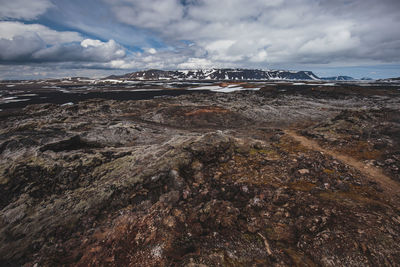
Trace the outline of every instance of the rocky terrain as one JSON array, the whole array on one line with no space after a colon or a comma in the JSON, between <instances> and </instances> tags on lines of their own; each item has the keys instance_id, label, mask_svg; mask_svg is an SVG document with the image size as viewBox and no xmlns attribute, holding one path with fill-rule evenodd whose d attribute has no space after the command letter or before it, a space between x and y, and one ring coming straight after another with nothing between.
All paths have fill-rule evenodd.
<instances>
[{"instance_id":1,"label":"rocky terrain","mask_svg":"<svg viewBox=\"0 0 400 267\"><path fill-rule=\"evenodd\" d=\"M258 91L240 91L229 93L202 93L135 101L125 101L92 99L68 105L47 104L31 105L19 110L2 111L0 118L0 266L295 266L400 266L400 91L395 87L367 86L265 85Z\"/></svg>"}]
</instances>

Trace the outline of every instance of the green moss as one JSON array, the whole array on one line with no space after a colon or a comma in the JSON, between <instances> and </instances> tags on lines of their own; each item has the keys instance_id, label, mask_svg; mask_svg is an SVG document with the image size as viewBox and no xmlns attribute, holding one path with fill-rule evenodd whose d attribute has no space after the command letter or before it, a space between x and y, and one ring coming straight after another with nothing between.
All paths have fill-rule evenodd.
<instances>
[{"instance_id":1,"label":"green moss","mask_svg":"<svg viewBox=\"0 0 400 267\"><path fill-rule=\"evenodd\" d=\"M246 233L242 235L242 238L246 241L250 243L256 243L261 246L263 245L263 241L259 235L255 234L252 234Z\"/></svg>"},{"instance_id":2,"label":"green moss","mask_svg":"<svg viewBox=\"0 0 400 267\"><path fill-rule=\"evenodd\" d=\"M290 238L291 240L290 227L287 225L279 223L278 223L276 224L271 226L264 229L264 233L268 239L276 241L288 241Z\"/></svg>"},{"instance_id":3,"label":"green moss","mask_svg":"<svg viewBox=\"0 0 400 267\"><path fill-rule=\"evenodd\" d=\"M346 154L361 160L381 159L380 158L382 157L383 151L381 151L374 149L372 144L367 142L368 141L358 141L352 143L347 146L340 149L340 151Z\"/></svg>"},{"instance_id":4,"label":"green moss","mask_svg":"<svg viewBox=\"0 0 400 267\"><path fill-rule=\"evenodd\" d=\"M234 151L236 152L234 153L243 154L249 154L251 150L249 147L250 146L238 146L240 147L236 147Z\"/></svg>"},{"instance_id":5,"label":"green moss","mask_svg":"<svg viewBox=\"0 0 400 267\"><path fill-rule=\"evenodd\" d=\"M273 153L273 151L269 151L264 149L258 149L252 148L249 153L251 154L249 155L265 154L265 155Z\"/></svg>"},{"instance_id":6,"label":"green moss","mask_svg":"<svg viewBox=\"0 0 400 267\"><path fill-rule=\"evenodd\" d=\"M93 170L93 176L97 177L101 177L101 179L118 178L118 179L123 178L129 178L131 183L140 182L140 177L132 173L132 168L135 164L136 157L132 156L124 156L126 157L119 158L113 161L103 164Z\"/></svg>"},{"instance_id":7,"label":"green moss","mask_svg":"<svg viewBox=\"0 0 400 267\"><path fill-rule=\"evenodd\" d=\"M9 181L9 179L8 178L1 175L0 178L0 185L3 185L8 183Z\"/></svg>"},{"instance_id":8,"label":"green moss","mask_svg":"<svg viewBox=\"0 0 400 267\"><path fill-rule=\"evenodd\" d=\"M327 174L334 174L335 171L333 170L327 169L323 169L323 172Z\"/></svg>"},{"instance_id":9,"label":"green moss","mask_svg":"<svg viewBox=\"0 0 400 267\"><path fill-rule=\"evenodd\" d=\"M378 199L383 199L376 195L371 195L371 192L362 188L351 187L353 189L347 192L330 192L332 191L321 192L319 195L321 198L332 201L353 204L362 204L366 205L371 204L380 206L385 204Z\"/></svg>"},{"instance_id":10,"label":"green moss","mask_svg":"<svg viewBox=\"0 0 400 267\"><path fill-rule=\"evenodd\" d=\"M276 160L280 159L280 155L274 150L260 149L251 148L253 149L250 149L249 154L251 156L257 156L266 157L270 159L271 160Z\"/></svg>"},{"instance_id":11,"label":"green moss","mask_svg":"<svg viewBox=\"0 0 400 267\"><path fill-rule=\"evenodd\" d=\"M279 143L275 144L274 145L274 146L282 151L290 153L305 152L309 151L309 149L304 146L299 142L292 139L286 136L285 136L280 139Z\"/></svg>"},{"instance_id":12,"label":"green moss","mask_svg":"<svg viewBox=\"0 0 400 267\"><path fill-rule=\"evenodd\" d=\"M294 190L299 191L308 192L312 190L316 185L312 183L305 181L297 181L289 184L289 188Z\"/></svg>"}]
</instances>

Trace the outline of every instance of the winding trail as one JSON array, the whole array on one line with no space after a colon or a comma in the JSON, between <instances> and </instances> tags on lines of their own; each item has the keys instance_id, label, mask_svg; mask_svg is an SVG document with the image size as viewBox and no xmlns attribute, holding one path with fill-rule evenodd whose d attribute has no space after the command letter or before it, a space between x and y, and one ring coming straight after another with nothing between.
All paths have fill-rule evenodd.
<instances>
[{"instance_id":1,"label":"winding trail","mask_svg":"<svg viewBox=\"0 0 400 267\"><path fill-rule=\"evenodd\" d=\"M400 184L393 180L387 176L379 169L373 166L368 165L358 160L347 155L336 152L332 150L328 150L323 148L316 142L298 134L292 130L285 130L284 132L307 148L315 151L319 151L331 156L354 168L358 170L369 180L377 183L384 191L387 194L391 197L400 198Z\"/></svg>"}]
</instances>

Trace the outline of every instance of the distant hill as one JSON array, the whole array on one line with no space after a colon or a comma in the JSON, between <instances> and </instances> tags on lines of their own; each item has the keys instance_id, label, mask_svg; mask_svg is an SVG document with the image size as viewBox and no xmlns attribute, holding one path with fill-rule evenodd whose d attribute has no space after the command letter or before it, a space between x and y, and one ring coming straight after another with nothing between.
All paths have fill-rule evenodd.
<instances>
[{"instance_id":1,"label":"distant hill","mask_svg":"<svg viewBox=\"0 0 400 267\"><path fill-rule=\"evenodd\" d=\"M332 77L327 77L319 78L322 80L337 81L347 81L356 80L355 78L348 76L334 76Z\"/></svg>"},{"instance_id":2,"label":"distant hill","mask_svg":"<svg viewBox=\"0 0 400 267\"><path fill-rule=\"evenodd\" d=\"M114 79L119 78L133 80L319 80L319 77L310 71L297 71L275 70L242 69L209 69L207 70L178 70L174 71L152 70L141 71L130 73L120 76L114 76L106 77Z\"/></svg>"},{"instance_id":3,"label":"distant hill","mask_svg":"<svg viewBox=\"0 0 400 267\"><path fill-rule=\"evenodd\" d=\"M376 81L383 82L390 82L399 83L400 81L400 77L395 77L397 78L392 78L380 79Z\"/></svg>"}]
</instances>

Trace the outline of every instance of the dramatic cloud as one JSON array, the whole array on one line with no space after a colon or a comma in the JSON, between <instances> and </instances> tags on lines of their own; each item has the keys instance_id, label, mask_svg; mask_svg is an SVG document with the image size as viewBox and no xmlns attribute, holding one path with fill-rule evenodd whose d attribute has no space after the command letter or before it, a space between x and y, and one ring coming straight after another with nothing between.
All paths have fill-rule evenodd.
<instances>
[{"instance_id":1,"label":"dramatic cloud","mask_svg":"<svg viewBox=\"0 0 400 267\"><path fill-rule=\"evenodd\" d=\"M113 40L107 42L103 42L99 40L85 39L79 34L75 32L60 32L52 30L44 26L35 24L28 25L17 22L0 22L0 61L11 63L21 63L64 62L107 62L125 57L126 53L123 47L118 44Z\"/></svg>"},{"instance_id":2,"label":"dramatic cloud","mask_svg":"<svg viewBox=\"0 0 400 267\"><path fill-rule=\"evenodd\" d=\"M98 40L86 39L79 44L71 44L57 45L50 47L42 49L32 54L32 58L34 61L45 62L70 62L68 61L77 62L108 62L117 59L124 58L126 54L123 48L119 45L113 40L106 42L102 42Z\"/></svg>"},{"instance_id":3,"label":"dramatic cloud","mask_svg":"<svg viewBox=\"0 0 400 267\"><path fill-rule=\"evenodd\" d=\"M356 1L286 0L263 1L219 0L180 1L176 0L161 1L157 0L143 2L139 0L107 0L118 19L122 22L138 27L144 27L163 36L166 43L185 39L207 50L206 60L222 64L230 63L248 66L289 63L298 64L321 64L350 62L354 63L373 62L399 62L400 54L395 52L400 48L400 32L399 1L384 1L360 0ZM203 64L204 60L197 60Z\"/></svg>"},{"instance_id":4,"label":"dramatic cloud","mask_svg":"<svg viewBox=\"0 0 400 267\"><path fill-rule=\"evenodd\" d=\"M161 27L169 24L173 22L179 22L184 13L184 8L179 0L154 0L150 1L136 0L106 0L113 6L112 8L118 16L121 21L139 27L159 29Z\"/></svg>"},{"instance_id":5,"label":"dramatic cloud","mask_svg":"<svg viewBox=\"0 0 400 267\"><path fill-rule=\"evenodd\" d=\"M37 35L33 34L30 34L26 36L16 36L11 39L7 39L1 38L0 41L0 61L24 61L28 58L35 52L41 49L45 48L46 45L41 38Z\"/></svg>"},{"instance_id":6,"label":"dramatic cloud","mask_svg":"<svg viewBox=\"0 0 400 267\"><path fill-rule=\"evenodd\" d=\"M15 65L11 68L7 65L0 65L0 80L9 79L35 79L53 77L91 77L95 78L100 77L105 77L110 75L110 70L108 69L77 68L69 63L68 62L66 67L65 64L61 65L58 63L51 63L43 65ZM111 73L117 75L126 73L126 70L117 70L113 69Z\"/></svg>"},{"instance_id":7,"label":"dramatic cloud","mask_svg":"<svg viewBox=\"0 0 400 267\"><path fill-rule=\"evenodd\" d=\"M48 9L53 6L50 0L0 0L0 20L5 19L23 19L28 20L37 18L38 16L42 14Z\"/></svg>"},{"instance_id":8,"label":"dramatic cloud","mask_svg":"<svg viewBox=\"0 0 400 267\"><path fill-rule=\"evenodd\" d=\"M91 64L86 66L102 68L119 69L179 69L205 68L220 67L228 67L228 65L212 62L206 59L207 54L206 50L192 43L186 44L180 43L173 47L164 48L159 50L152 48L145 49L141 52L132 53L128 56L122 59L114 60L110 62L102 64Z\"/></svg>"},{"instance_id":9,"label":"dramatic cloud","mask_svg":"<svg viewBox=\"0 0 400 267\"><path fill-rule=\"evenodd\" d=\"M26 24L19 22L4 21L0 21L0 38L7 39L11 39L17 36L37 35L41 39L46 43L51 45L56 44L74 42L80 41L84 39L81 34L76 32L66 31L61 32L59 31L53 30L45 26L38 24Z\"/></svg>"},{"instance_id":10,"label":"dramatic cloud","mask_svg":"<svg viewBox=\"0 0 400 267\"><path fill-rule=\"evenodd\" d=\"M31 65L61 69L132 70L154 68L171 69L225 67L304 69L314 70L354 66L400 65L400 15L400 1L396 0L251 0L84 0L34 0L0 0L0 65Z\"/></svg>"}]
</instances>

